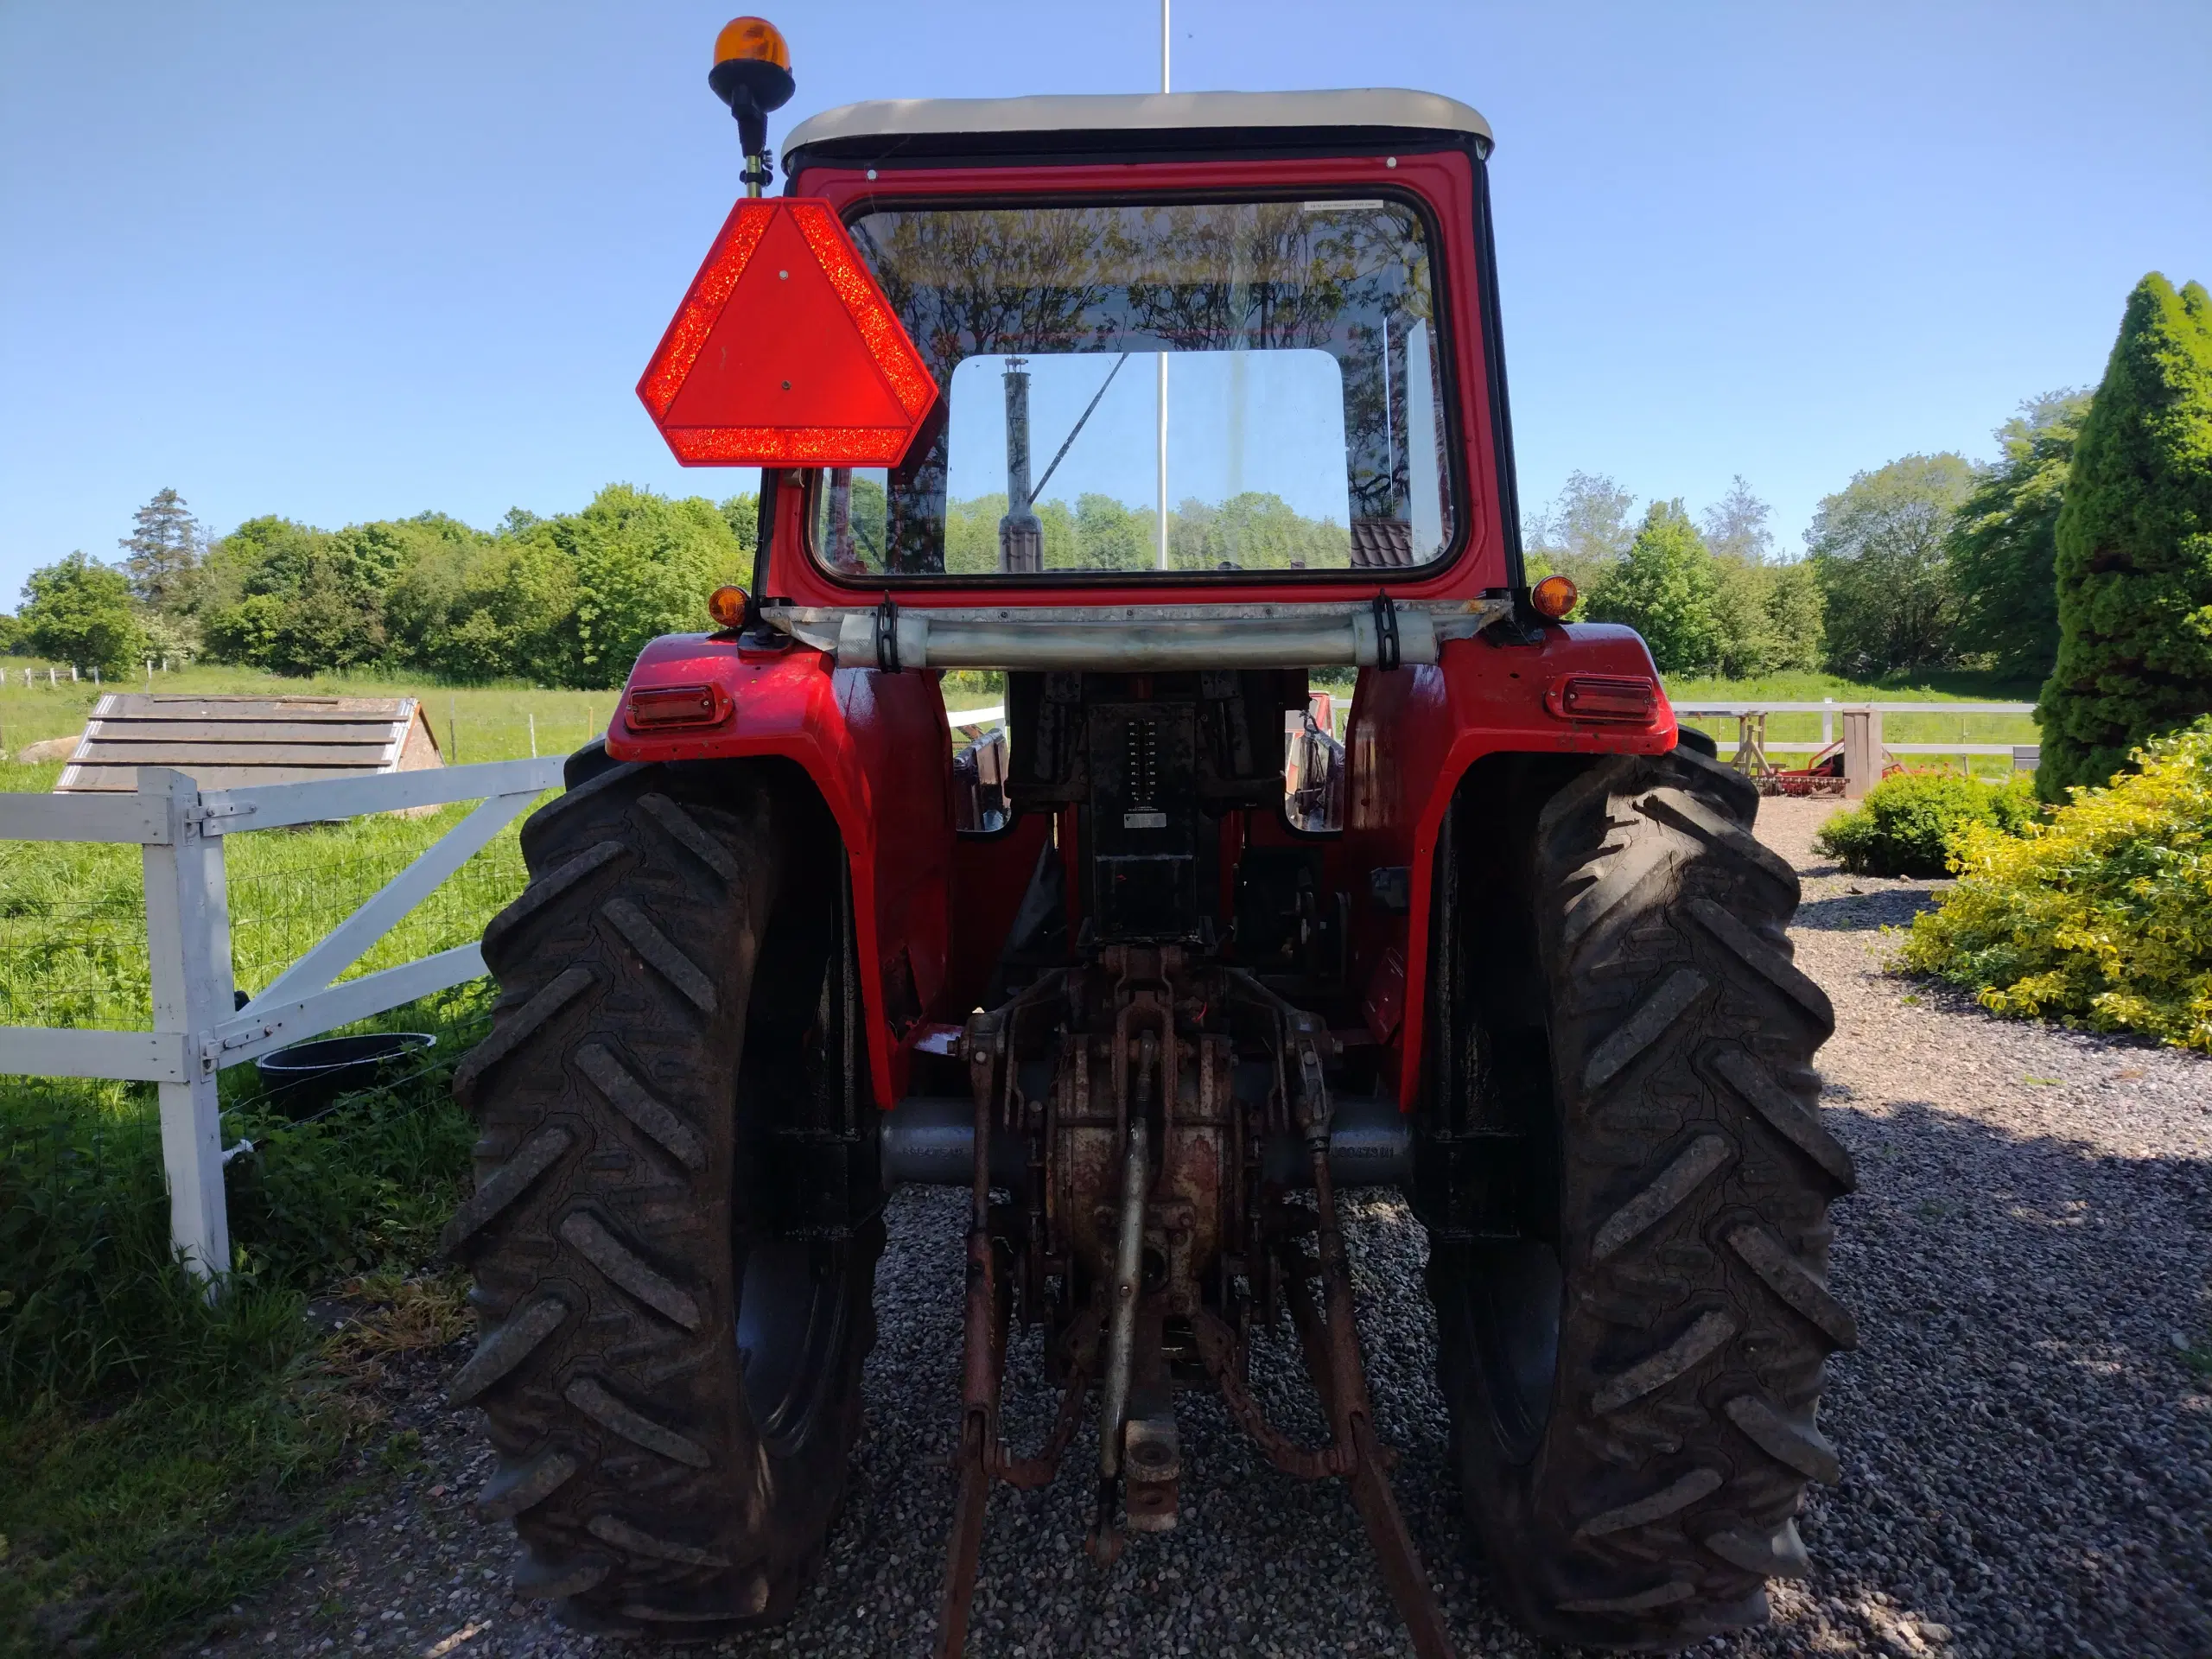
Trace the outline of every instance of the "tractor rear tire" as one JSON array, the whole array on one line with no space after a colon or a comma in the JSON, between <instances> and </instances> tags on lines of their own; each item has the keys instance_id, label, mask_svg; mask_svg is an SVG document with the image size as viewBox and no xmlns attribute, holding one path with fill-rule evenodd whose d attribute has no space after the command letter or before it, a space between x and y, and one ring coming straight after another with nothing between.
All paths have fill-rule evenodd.
<instances>
[{"instance_id":1,"label":"tractor rear tire","mask_svg":"<svg viewBox=\"0 0 2212 1659\"><path fill-rule=\"evenodd\" d=\"M1528 1133L1491 1141L1522 1225L1433 1239L1429 1275L1461 1491L1497 1594L1517 1622L1539 1637L1599 1648L1669 1649L1768 1617L1764 1580L1807 1570L1795 1520L1807 1479L1836 1480L1836 1455L1815 1421L1827 1353L1856 1345L1853 1319L1827 1290L1828 1204L1854 1182L1849 1154L1820 1125L1814 1053L1834 1027L1828 998L1794 965L1786 929L1800 894L1794 871L1751 836L1758 798L1747 780L1686 746L1662 757L1609 757L1524 805L1519 825L1460 864L1463 885L1521 914L1479 931L1459 1014L1477 1050L1471 1087L1522 1095L1491 1104ZM1511 1063L1516 1023L1532 1061Z\"/></svg>"},{"instance_id":2,"label":"tractor rear tire","mask_svg":"<svg viewBox=\"0 0 2212 1659\"><path fill-rule=\"evenodd\" d=\"M492 1032L457 1069L454 1090L479 1122L475 1192L454 1217L448 1244L474 1271L480 1340L452 1386L455 1403L481 1405L499 1463L476 1503L486 1520L513 1520L523 1548L513 1583L585 1627L688 1637L785 1618L819 1566L861 1421L861 1364L873 1341L872 1281L883 1231L874 1211L810 1236L769 1224L779 1200L766 1140L803 1121L828 1044L820 1039L845 965L842 850L817 797L773 763L684 766L614 763L594 748L575 757L568 792L534 815L521 834L530 885L487 928L483 952L500 986Z\"/></svg>"}]
</instances>

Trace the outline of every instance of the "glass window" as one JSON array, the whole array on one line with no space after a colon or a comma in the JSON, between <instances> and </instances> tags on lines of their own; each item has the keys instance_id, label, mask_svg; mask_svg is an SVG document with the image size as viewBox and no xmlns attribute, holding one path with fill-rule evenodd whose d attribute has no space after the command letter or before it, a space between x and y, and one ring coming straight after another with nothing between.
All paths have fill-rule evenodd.
<instances>
[{"instance_id":1,"label":"glass window","mask_svg":"<svg viewBox=\"0 0 2212 1659\"><path fill-rule=\"evenodd\" d=\"M830 470L814 495L814 547L831 569L855 576L1405 569L1435 559L1451 542L1454 520L1428 248L1421 217L1396 201L1362 200L882 210L855 220L851 233L943 388L938 405L900 468Z\"/></svg>"}]
</instances>

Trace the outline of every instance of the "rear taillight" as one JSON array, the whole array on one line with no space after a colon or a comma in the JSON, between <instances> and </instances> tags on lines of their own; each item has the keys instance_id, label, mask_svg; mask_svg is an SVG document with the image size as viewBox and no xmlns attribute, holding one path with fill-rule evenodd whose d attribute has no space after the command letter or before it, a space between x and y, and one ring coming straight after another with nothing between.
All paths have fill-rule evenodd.
<instances>
[{"instance_id":1,"label":"rear taillight","mask_svg":"<svg viewBox=\"0 0 2212 1659\"><path fill-rule=\"evenodd\" d=\"M1657 683L1647 678L1575 675L1558 682L1546 699L1552 713L1565 719L1586 721L1648 722L1657 709L1659 694Z\"/></svg>"},{"instance_id":2,"label":"rear taillight","mask_svg":"<svg viewBox=\"0 0 2212 1659\"><path fill-rule=\"evenodd\" d=\"M642 731L705 727L718 724L728 717L733 704L721 689L710 683L634 688L627 696L626 720L632 729Z\"/></svg>"}]
</instances>

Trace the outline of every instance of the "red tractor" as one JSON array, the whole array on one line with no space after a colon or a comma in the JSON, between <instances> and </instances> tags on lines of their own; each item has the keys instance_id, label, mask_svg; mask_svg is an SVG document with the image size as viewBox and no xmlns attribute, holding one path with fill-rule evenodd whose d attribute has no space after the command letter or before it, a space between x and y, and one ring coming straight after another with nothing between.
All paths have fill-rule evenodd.
<instances>
[{"instance_id":1,"label":"red tractor","mask_svg":"<svg viewBox=\"0 0 2212 1659\"><path fill-rule=\"evenodd\" d=\"M1530 1632L1592 1646L1672 1647L1764 1617L1767 1578L1802 1573L1801 1491L1838 1470L1815 1420L1826 1355L1855 1338L1827 1282L1829 1202L1852 1187L1851 1160L1819 1123L1814 1053L1832 1028L1828 1000L1791 962L1792 869L1752 837L1755 789L1678 728L1643 642L1624 627L1562 625L1572 588L1522 577L1482 117L1446 97L1392 91L882 102L817 115L788 138L785 194L768 197L765 116L791 91L780 39L745 19L725 33L713 81L741 120L751 193L737 205L639 389L680 459L763 466L754 581L714 596L718 632L658 639L639 658L609 728L523 832L530 886L486 930L497 1020L454 1079L483 1135L453 1240L474 1272L482 1338L454 1392L483 1408L499 1463L479 1503L523 1540L515 1586L585 1623L682 1637L787 1616L823 1558L856 1435L887 1191L905 1181L969 1189L963 1399L939 1649L961 1650L988 1486L1044 1484L1077 1444L1096 1482L1095 1554L1177 1522L1179 1393L1208 1389L1287 1475L1344 1480L1418 1651L1448 1653L1450 1637L1392 1494L1356 1337L1338 1192L1392 1185L1422 1224L1456 1475L1497 1595ZM1247 1382L1253 1334L1290 1318L1331 1430L1304 1446L1268 1421ZM1040 1450L1004 1443L1000 1387L1014 1330L1036 1330L1062 1404ZM1005 749L957 775L940 678L950 669L1003 674ZM1355 683L1342 747L1306 718L1314 675Z\"/></svg>"}]
</instances>

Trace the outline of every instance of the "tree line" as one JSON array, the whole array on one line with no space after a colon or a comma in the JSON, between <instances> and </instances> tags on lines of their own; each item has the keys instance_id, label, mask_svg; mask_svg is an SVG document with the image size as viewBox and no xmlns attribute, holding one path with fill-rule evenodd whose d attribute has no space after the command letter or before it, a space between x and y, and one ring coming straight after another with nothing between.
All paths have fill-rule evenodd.
<instances>
[{"instance_id":1,"label":"tree line","mask_svg":"<svg viewBox=\"0 0 2212 1659\"><path fill-rule=\"evenodd\" d=\"M1819 504L1799 558L1778 557L1768 524L1771 511L1738 475L1726 495L1693 521L1680 499L1651 502L1638 518L1632 495L1605 476L1573 473L1557 499L1523 526L1530 577L1557 572L1573 578L1584 595L1576 619L1624 622L1642 632L1662 671L1741 678L1778 671L1821 669L1860 679L1908 676L1941 668L1980 669L2012 679L2039 679L2050 671L2058 647L2056 519L2090 394L2063 390L2029 400L1996 433L1998 457L1979 465L1955 453L1908 455L1861 474Z\"/></svg>"},{"instance_id":2,"label":"tree line","mask_svg":"<svg viewBox=\"0 0 2212 1659\"><path fill-rule=\"evenodd\" d=\"M1730 494L1694 524L1678 500L1653 503L1632 523L1633 498L1606 478L1576 473L1554 504L1523 529L1532 573L1560 570L1583 589L1579 615L1636 626L1663 671L1738 675L1819 664L1854 677L1881 677L1958 665L2042 681L2036 715L2044 734L2037 792L2058 802L2072 786L2105 785L2148 742L2212 715L2212 294L2151 272L2132 290L2101 380L2093 392L2062 391L2029 400L1997 433L1998 457L1979 467L1954 453L1909 455L1861 474L1819 504L1800 560L1775 563L1763 505L1738 477Z\"/></svg>"},{"instance_id":3,"label":"tree line","mask_svg":"<svg viewBox=\"0 0 2212 1659\"><path fill-rule=\"evenodd\" d=\"M165 489L138 512L118 564L104 564L79 552L31 574L19 616L1 619L0 647L123 675L148 659L203 658L294 675L377 668L419 672L460 683L512 678L582 689L619 686L642 645L659 633L711 628L704 601L715 586L749 578L756 527L755 497L671 499L626 485L608 485L581 512L543 518L518 507L488 533L436 512L327 531L274 516L252 519L210 541L175 489Z\"/></svg>"},{"instance_id":4,"label":"tree line","mask_svg":"<svg viewBox=\"0 0 2212 1659\"><path fill-rule=\"evenodd\" d=\"M1908 455L1859 475L1819 504L1799 559L1776 558L1768 508L1742 480L1694 521L1678 498L1645 506L1607 477L1580 473L1523 529L1530 575L1567 574L1582 591L1578 616L1637 626L1663 671L1735 677L1821 665L1860 678L1960 666L2042 681L2043 792L2107 780L2148 739L2212 713L2212 296L2152 272L2132 292L2100 386L2031 398L1997 433L1997 458L1979 466L1954 453ZM125 673L146 658L198 654L292 675L384 665L468 682L512 677L564 686L613 687L655 634L705 627L704 596L750 571L755 499L676 499L612 484L579 512L542 518L518 508L488 533L436 513L325 531L275 517L253 519L210 543L173 488L142 507L113 566L78 553L30 575L20 616L0 616L0 648ZM1253 495L1171 518L1171 556L1185 568L1295 562L1335 546L1342 528L1306 522L1276 497ZM1150 514L1088 495L1047 523L1046 543L1069 559L1139 569L1152 542ZM946 531L950 568L994 569L999 497L953 505ZM855 525L881 524L881 503L855 498Z\"/></svg>"}]
</instances>

